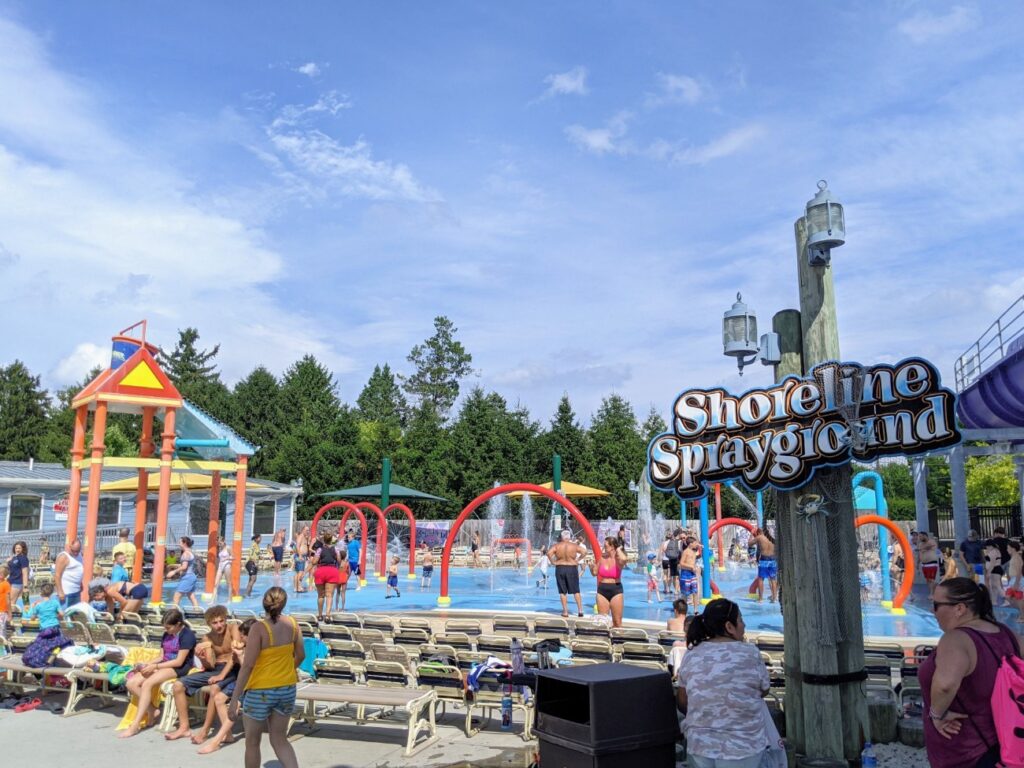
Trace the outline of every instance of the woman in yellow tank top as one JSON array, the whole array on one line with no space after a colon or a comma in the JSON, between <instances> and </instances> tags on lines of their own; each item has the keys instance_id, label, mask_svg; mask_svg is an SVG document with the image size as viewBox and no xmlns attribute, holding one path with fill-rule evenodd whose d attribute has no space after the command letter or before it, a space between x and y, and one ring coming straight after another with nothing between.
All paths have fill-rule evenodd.
<instances>
[{"instance_id":1,"label":"woman in yellow tank top","mask_svg":"<svg viewBox=\"0 0 1024 768\"><path fill-rule=\"evenodd\" d=\"M296 669L304 659L303 639L293 619L281 615L288 599L285 591L279 587L272 587L263 596L263 605L267 618L251 626L243 660L229 708L229 717L237 722L240 708L243 715L246 738L245 766L261 766L260 749L263 729L268 731L271 744L277 758L285 768L298 768L297 758L287 736L288 723L295 704L297 676Z\"/></svg>"}]
</instances>

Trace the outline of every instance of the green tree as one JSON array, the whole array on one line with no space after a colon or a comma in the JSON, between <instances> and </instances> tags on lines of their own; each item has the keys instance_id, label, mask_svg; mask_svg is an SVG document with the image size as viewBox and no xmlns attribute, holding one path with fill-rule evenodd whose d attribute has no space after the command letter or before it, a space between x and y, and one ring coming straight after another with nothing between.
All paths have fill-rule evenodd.
<instances>
[{"instance_id":1,"label":"green tree","mask_svg":"<svg viewBox=\"0 0 1024 768\"><path fill-rule=\"evenodd\" d=\"M9 365L0 369L0 459L23 461L33 458L41 458L41 451L46 444L47 420L50 408L49 396L40 384L40 378L33 375L21 361L16 360Z\"/></svg>"},{"instance_id":2,"label":"green tree","mask_svg":"<svg viewBox=\"0 0 1024 768\"><path fill-rule=\"evenodd\" d=\"M459 396L461 379L472 373L472 356L455 337L457 329L448 317L440 316L434 318L435 334L413 348L407 358L415 370L408 376L400 376L405 390L418 405L429 404L445 419Z\"/></svg>"},{"instance_id":3,"label":"green tree","mask_svg":"<svg viewBox=\"0 0 1024 768\"><path fill-rule=\"evenodd\" d=\"M396 452L394 464L395 470L395 481L442 498L456 499L453 487L455 476L455 463L452 456L451 435L439 414L430 405L421 405L410 412L408 424L400 447ZM425 507L427 512L442 517L453 517L458 511L454 505L431 504ZM423 507L416 505L415 512L419 516Z\"/></svg>"},{"instance_id":4,"label":"green tree","mask_svg":"<svg viewBox=\"0 0 1024 768\"><path fill-rule=\"evenodd\" d=\"M648 444L658 435L667 432L668 428L666 423L654 405L652 404L645 420L641 427L641 433L646 444Z\"/></svg>"},{"instance_id":5,"label":"green tree","mask_svg":"<svg viewBox=\"0 0 1024 768\"><path fill-rule=\"evenodd\" d=\"M280 386L275 376L263 366L259 366L234 386L231 401L231 424L244 438L260 448L250 460L249 471L253 476L262 476L266 474L277 449L277 442L281 434L280 413Z\"/></svg>"},{"instance_id":6,"label":"green tree","mask_svg":"<svg viewBox=\"0 0 1024 768\"><path fill-rule=\"evenodd\" d=\"M966 468L966 486L969 506L1004 506L1015 505L1020 502L1020 493L1017 480L1015 476L1013 462L1010 456L969 457Z\"/></svg>"},{"instance_id":7,"label":"green tree","mask_svg":"<svg viewBox=\"0 0 1024 768\"><path fill-rule=\"evenodd\" d=\"M950 472L948 460L945 456L934 456L925 458L925 463L927 470L927 491L929 508L934 507L949 507L952 503L952 496Z\"/></svg>"},{"instance_id":8,"label":"green tree","mask_svg":"<svg viewBox=\"0 0 1024 768\"><path fill-rule=\"evenodd\" d=\"M636 500L628 489L629 482L638 480L646 464L645 445L631 405L619 395L615 394L603 399L602 404L593 418L588 432L590 449L590 462L586 472L587 484L610 491L612 495L599 499L588 505L590 513L602 517L610 516L614 518L627 519L636 516Z\"/></svg>"},{"instance_id":9,"label":"green tree","mask_svg":"<svg viewBox=\"0 0 1024 768\"><path fill-rule=\"evenodd\" d=\"M311 355L306 355L287 370L282 380L279 395L279 407L282 429L287 431L294 425L307 421L326 427L337 420L342 409L334 378L328 369Z\"/></svg>"},{"instance_id":10,"label":"green tree","mask_svg":"<svg viewBox=\"0 0 1024 768\"><path fill-rule=\"evenodd\" d=\"M587 449L586 434L579 423L567 393L561 397L547 432L542 436L547 454L558 454L561 458L562 472L564 479L580 478L587 461Z\"/></svg>"},{"instance_id":11,"label":"green tree","mask_svg":"<svg viewBox=\"0 0 1024 768\"><path fill-rule=\"evenodd\" d=\"M358 416L363 420L370 422L380 422L404 426L408 404L388 364L376 365L368 381L357 399Z\"/></svg>"},{"instance_id":12,"label":"green tree","mask_svg":"<svg viewBox=\"0 0 1024 768\"><path fill-rule=\"evenodd\" d=\"M277 450L268 467L271 478L281 482L289 482L296 479L303 480L304 496L299 511L301 518L309 519L325 501L317 495L347 485L352 464L352 446L357 437L355 421L347 409L339 412L335 419L325 424L306 417L290 425L288 430L281 438Z\"/></svg>"},{"instance_id":13,"label":"green tree","mask_svg":"<svg viewBox=\"0 0 1024 768\"><path fill-rule=\"evenodd\" d=\"M227 421L231 416L230 392L221 380L214 361L219 351L219 344L208 350L197 347L199 339L199 330L190 327L179 331L179 338L174 348L169 353L162 349L158 352L158 362L183 397L220 420Z\"/></svg>"}]
</instances>

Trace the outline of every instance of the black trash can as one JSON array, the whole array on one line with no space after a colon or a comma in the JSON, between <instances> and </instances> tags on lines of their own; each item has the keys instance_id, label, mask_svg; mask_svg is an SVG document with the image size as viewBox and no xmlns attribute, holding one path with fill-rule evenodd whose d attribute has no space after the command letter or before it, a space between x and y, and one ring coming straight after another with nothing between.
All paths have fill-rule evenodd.
<instances>
[{"instance_id":1,"label":"black trash can","mask_svg":"<svg viewBox=\"0 0 1024 768\"><path fill-rule=\"evenodd\" d=\"M538 672L536 695L536 725L534 730L539 740L540 765L545 768L675 768L675 746L679 733L674 694L669 673L625 664L605 663Z\"/></svg>"}]
</instances>

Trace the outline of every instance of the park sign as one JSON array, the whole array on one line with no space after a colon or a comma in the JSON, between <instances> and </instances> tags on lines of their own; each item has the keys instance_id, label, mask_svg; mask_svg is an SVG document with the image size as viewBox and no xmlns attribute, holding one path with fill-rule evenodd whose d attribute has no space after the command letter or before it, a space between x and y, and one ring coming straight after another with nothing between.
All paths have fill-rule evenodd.
<instances>
[{"instance_id":1,"label":"park sign","mask_svg":"<svg viewBox=\"0 0 1024 768\"><path fill-rule=\"evenodd\" d=\"M807 484L818 467L838 466L855 459L866 462L889 454L916 455L958 444L962 440L955 421L955 393L943 387L936 367L922 358L909 358L895 365L881 364L865 367L856 363L830 361L815 366L809 377L789 377L767 389L753 389L735 397L721 388L685 390L677 399L672 411L672 431L655 436L648 447L648 472L651 485L686 500L702 498L713 483L737 480L753 491L769 488L791 490Z\"/></svg>"}]
</instances>

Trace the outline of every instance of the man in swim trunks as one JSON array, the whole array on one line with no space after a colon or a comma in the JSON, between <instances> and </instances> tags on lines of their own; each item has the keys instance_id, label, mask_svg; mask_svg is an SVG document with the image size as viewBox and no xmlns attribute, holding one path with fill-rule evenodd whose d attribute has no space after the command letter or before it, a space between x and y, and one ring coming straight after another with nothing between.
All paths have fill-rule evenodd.
<instances>
[{"instance_id":1,"label":"man in swim trunks","mask_svg":"<svg viewBox=\"0 0 1024 768\"><path fill-rule=\"evenodd\" d=\"M556 582L562 607L562 617L568 617L568 595L572 594L575 600L579 617L583 616L582 600L579 583L579 562L586 554L586 549L572 541L571 534L568 529L563 529L561 533L561 540L550 549L548 557L555 566L556 576Z\"/></svg>"},{"instance_id":2,"label":"man in swim trunks","mask_svg":"<svg viewBox=\"0 0 1024 768\"><path fill-rule=\"evenodd\" d=\"M763 601L764 582L768 581L770 589L770 602L776 602L778 591L778 572L775 554L775 543L764 529L756 528L754 538L758 548L758 577L760 581L758 588L758 599Z\"/></svg>"},{"instance_id":3,"label":"man in swim trunks","mask_svg":"<svg viewBox=\"0 0 1024 768\"><path fill-rule=\"evenodd\" d=\"M434 569L434 560L431 548L425 542L420 544L421 552L421 590L430 587L432 577Z\"/></svg>"},{"instance_id":4,"label":"man in swim trunks","mask_svg":"<svg viewBox=\"0 0 1024 768\"><path fill-rule=\"evenodd\" d=\"M921 570L929 591L929 599L933 598L940 564L940 555L936 541L931 536L929 532L925 531L919 533L918 549L921 563Z\"/></svg>"},{"instance_id":5,"label":"man in swim trunks","mask_svg":"<svg viewBox=\"0 0 1024 768\"><path fill-rule=\"evenodd\" d=\"M294 577L294 589L296 593L308 591L303 586L303 581L308 581L306 565L308 561L310 529L308 525L301 528L293 543Z\"/></svg>"},{"instance_id":6,"label":"man in swim trunks","mask_svg":"<svg viewBox=\"0 0 1024 768\"><path fill-rule=\"evenodd\" d=\"M695 614L699 613L699 600L697 570L696 563L700 545L695 541L691 541L682 551L679 561L679 591L680 597L683 601L690 600Z\"/></svg>"},{"instance_id":7,"label":"man in swim trunks","mask_svg":"<svg viewBox=\"0 0 1024 768\"><path fill-rule=\"evenodd\" d=\"M286 533L285 529L281 528L275 534L269 547L273 559L275 576L279 576L283 558Z\"/></svg>"}]
</instances>

